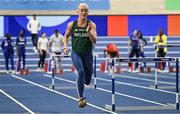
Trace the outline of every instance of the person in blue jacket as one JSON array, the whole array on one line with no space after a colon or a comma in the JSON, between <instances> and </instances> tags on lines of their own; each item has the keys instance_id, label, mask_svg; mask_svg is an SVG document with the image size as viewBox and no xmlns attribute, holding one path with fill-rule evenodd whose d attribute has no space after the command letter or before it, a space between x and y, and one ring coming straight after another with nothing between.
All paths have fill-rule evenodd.
<instances>
[{"instance_id":1,"label":"person in blue jacket","mask_svg":"<svg viewBox=\"0 0 180 114\"><path fill-rule=\"evenodd\" d=\"M8 32L5 36L7 38L3 40L1 45L5 60L6 69L6 73L10 73L8 63L9 65L9 58L10 60L12 73L14 73L14 52L13 45L14 47L14 42L11 38L11 36Z\"/></svg>"},{"instance_id":2,"label":"person in blue jacket","mask_svg":"<svg viewBox=\"0 0 180 114\"><path fill-rule=\"evenodd\" d=\"M25 69L25 57L26 57L25 53L26 41L25 32L22 28L22 31L21 29L18 38L17 36L16 43L16 48L18 60L17 63L17 69L16 69L18 73L20 69ZM22 65L21 63L22 60Z\"/></svg>"}]
</instances>

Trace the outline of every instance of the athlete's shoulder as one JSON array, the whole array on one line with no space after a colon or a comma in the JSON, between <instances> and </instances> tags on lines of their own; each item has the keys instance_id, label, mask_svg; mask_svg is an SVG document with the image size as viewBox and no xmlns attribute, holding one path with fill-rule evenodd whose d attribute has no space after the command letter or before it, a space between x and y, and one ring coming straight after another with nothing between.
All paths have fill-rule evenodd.
<instances>
[{"instance_id":1,"label":"athlete's shoulder","mask_svg":"<svg viewBox=\"0 0 180 114\"><path fill-rule=\"evenodd\" d=\"M71 27L73 26L74 21L72 21L68 23L68 26Z\"/></svg>"},{"instance_id":2,"label":"athlete's shoulder","mask_svg":"<svg viewBox=\"0 0 180 114\"><path fill-rule=\"evenodd\" d=\"M95 24L96 23L91 20L88 20L91 24Z\"/></svg>"},{"instance_id":3,"label":"athlete's shoulder","mask_svg":"<svg viewBox=\"0 0 180 114\"><path fill-rule=\"evenodd\" d=\"M96 26L95 22L91 21L93 20L88 20L88 22L92 24L94 26Z\"/></svg>"}]
</instances>

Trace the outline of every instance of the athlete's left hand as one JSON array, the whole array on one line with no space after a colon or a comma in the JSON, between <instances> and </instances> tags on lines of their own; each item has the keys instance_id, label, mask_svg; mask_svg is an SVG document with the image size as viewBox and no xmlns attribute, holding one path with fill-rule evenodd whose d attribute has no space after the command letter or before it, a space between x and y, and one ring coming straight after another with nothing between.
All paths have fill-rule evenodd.
<instances>
[{"instance_id":1,"label":"athlete's left hand","mask_svg":"<svg viewBox=\"0 0 180 114\"><path fill-rule=\"evenodd\" d=\"M90 32L92 30L92 26L91 21L88 25L87 30L87 32Z\"/></svg>"}]
</instances>

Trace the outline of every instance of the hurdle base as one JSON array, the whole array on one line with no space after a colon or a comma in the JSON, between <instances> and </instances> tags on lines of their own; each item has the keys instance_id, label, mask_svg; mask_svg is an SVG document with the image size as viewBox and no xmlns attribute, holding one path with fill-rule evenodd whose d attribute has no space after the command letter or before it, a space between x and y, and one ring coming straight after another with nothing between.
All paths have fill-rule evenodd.
<instances>
[{"instance_id":1,"label":"hurdle base","mask_svg":"<svg viewBox=\"0 0 180 114\"><path fill-rule=\"evenodd\" d=\"M118 112L127 111L146 111L161 110L176 110L176 107L172 105L168 104L166 105L168 106L133 106L121 107L117 107L116 105L116 110L114 110ZM105 109L112 111L112 106L110 105L105 105Z\"/></svg>"},{"instance_id":2,"label":"hurdle base","mask_svg":"<svg viewBox=\"0 0 180 114\"><path fill-rule=\"evenodd\" d=\"M170 67L169 70L170 73L175 73L176 72L176 68L172 67ZM179 71L180 73L180 69L179 67Z\"/></svg>"},{"instance_id":3,"label":"hurdle base","mask_svg":"<svg viewBox=\"0 0 180 114\"><path fill-rule=\"evenodd\" d=\"M20 75L28 75L29 74L29 70L27 69L20 69L19 73L20 71Z\"/></svg>"},{"instance_id":4,"label":"hurdle base","mask_svg":"<svg viewBox=\"0 0 180 114\"><path fill-rule=\"evenodd\" d=\"M168 86L164 85L162 86L158 86L158 89L175 89L177 87L173 86ZM155 88L155 85L150 85L147 87L154 88Z\"/></svg>"},{"instance_id":5,"label":"hurdle base","mask_svg":"<svg viewBox=\"0 0 180 114\"><path fill-rule=\"evenodd\" d=\"M58 90L76 90L78 88L75 86L69 86L57 85L51 86L53 85L49 85L48 88ZM90 89L94 89L94 86L92 85L88 86L85 86L85 88L89 90Z\"/></svg>"}]
</instances>

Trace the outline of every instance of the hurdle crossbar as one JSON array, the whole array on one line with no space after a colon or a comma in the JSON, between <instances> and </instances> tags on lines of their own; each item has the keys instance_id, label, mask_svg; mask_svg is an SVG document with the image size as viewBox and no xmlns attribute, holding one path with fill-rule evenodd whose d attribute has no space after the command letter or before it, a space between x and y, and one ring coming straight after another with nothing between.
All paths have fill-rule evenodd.
<instances>
[{"instance_id":1,"label":"hurdle crossbar","mask_svg":"<svg viewBox=\"0 0 180 114\"><path fill-rule=\"evenodd\" d=\"M180 44L172 44L160 45L155 44L156 47L157 45L157 49L158 48L171 47L180 47Z\"/></svg>"},{"instance_id":2,"label":"hurdle crossbar","mask_svg":"<svg viewBox=\"0 0 180 114\"><path fill-rule=\"evenodd\" d=\"M115 62L175 62L176 58L168 58L170 57L166 58L157 57L159 58L150 57L146 57L144 58L117 58L116 57Z\"/></svg>"},{"instance_id":3,"label":"hurdle crossbar","mask_svg":"<svg viewBox=\"0 0 180 114\"><path fill-rule=\"evenodd\" d=\"M153 110L151 111L156 110L174 110L177 108L173 105L169 105L165 106L134 106L120 107L116 107L116 111L120 112L121 111L149 111ZM109 110L113 109L112 108L112 106L110 105L105 105L105 108Z\"/></svg>"}]
</instances>

